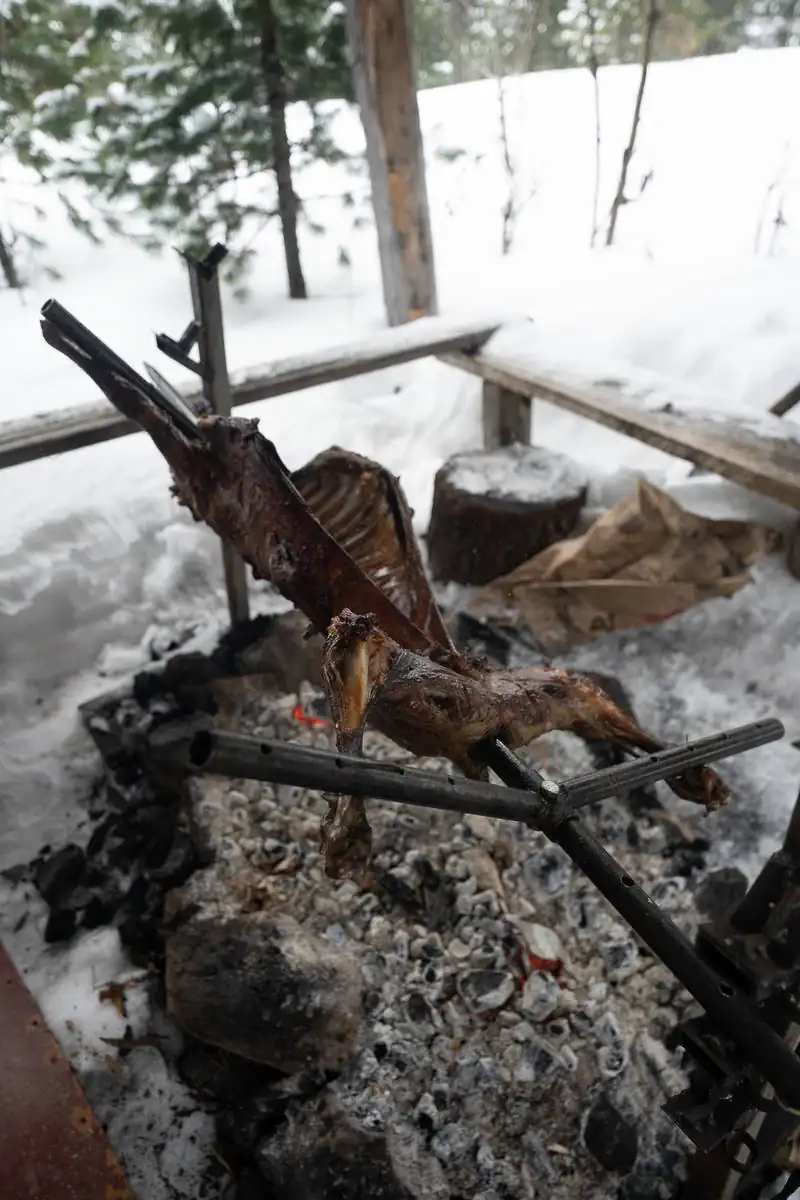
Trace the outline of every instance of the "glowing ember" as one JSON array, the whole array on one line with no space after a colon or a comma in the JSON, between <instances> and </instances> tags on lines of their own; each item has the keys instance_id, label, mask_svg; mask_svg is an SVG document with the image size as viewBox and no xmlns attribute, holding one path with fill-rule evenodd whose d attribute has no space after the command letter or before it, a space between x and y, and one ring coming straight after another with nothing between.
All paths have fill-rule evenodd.
<instances>
[{"instance_id":1,"label":"glowing ember","mask_svg":"<svg viewBox=\"0 0 800 1200\"><path fill-rule=\"evenodd\" d=\"M308 715L303 712L302 706L298 704L292 710L291 715L293 719L309 727L317 727L332 728L331 723L321 718L312 715Z\"/></svg>"},{"instance_id":2,"label":"glowing ember","mask_svg":"<svg viewBox=\"0 0 800 1200\"><path fill-rule=\"evenodd\" d=\"M681 614L684 610L676 610L664 614L647 616L643 619L645 624L653 624L663 622Z\"/></svg>"},{"instance_id":3,"label":"glowing ember","mask_svg":"<svg viewBox=\"0 0 800 1200\"><path fill-rule=\"evenodd\" d=\"M545 972L549 973L557 977L563 969L563 961L547 959L531 953L527 955L529 967L533 970Z\"/></svg>"}]
</instances>

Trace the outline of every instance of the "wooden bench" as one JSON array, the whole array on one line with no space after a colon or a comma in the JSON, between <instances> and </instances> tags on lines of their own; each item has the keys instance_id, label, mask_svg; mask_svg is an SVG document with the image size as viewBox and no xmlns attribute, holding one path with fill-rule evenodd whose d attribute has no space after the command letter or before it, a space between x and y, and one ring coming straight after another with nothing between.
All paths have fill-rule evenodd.
<instances>
[{"instance_id":1,"label":"wooden bench","mask_svg":"<svg viewBox=\"0 0 800 1200\"><path fill-rule=\"evenodd\" d=\"M489 448L531 440L531 401L539 398L719 474L754 491L800 510L800 439L765 435L725 416L706 418L690 411L652 411L606 387L584 387L539 373L483 349L499 325L486 320L457 322L435 317L379 332L363 342L289 358L239 374L231 383L232 406L236 407L376 371L429 356L482 379L484 444ZM138 428L105 402L0 425L0 469L133 434ZM800 575L800 532L788 556ZM198 398L194 393L184 392L189 402Z\"/></svg>"},{"instance_id":2,"label":"wooden bench","mask_svg":"<svg viewBox=\"0 0 800 1200\"><path fill-rule=\"evenodd\" d=\"M440 360L483 379L483 422L486 447L531 440L531 404L536 397L711 471L764 496L800 510L800 437L782 436L779 418L800 399L800 385L775 405L762 423L775 433L752 428L748 422L721 414L704 415L669 404L669 411L647 409L622 396L610 387L587 387L552 378L480 348L475 352L456 351L440 354ZM786 560L791 574L800 580L800 518L788 538Z\"/></svg>"},{"instance_id":3,"label":"wooden bench","mask_svg":"<svg viewBox=\"0 0 800 1200\"><path fill-rule=\"evenodd\" d=\"M232 407L236 407L380 370L417 359L458 351L466 352L478 348L496 331L498 323L485 320L456 322L435 317L421 319L409 325L380 331L367 340L344 347L330 347L305 355L287 358L233 375L231 383ZM137 432L137 427L123 417L106 400L99 404L74 407L24 420L0 424L0 469L116 439ZM191 402L199 399L201 393L183 392L184 397ZM43 343L42 354L51 353Z\"/></svg>"},{"instance_id":4,"label":"wooden bench","mask_svg":"<svg viewBox=\"0 0 800 1200\"><path fill-rule=\"evenodd\" d=\"M705 416L670 405L669 411L651 411L624 397L610 387L586 387L538 374L529 368L487 352L471 353L460 351L441 354L440 360L482 378L484 382L484 429L503 440L529 441L531 433L531 400L538 398L712 471L758 493L800 510L800 437L781 436L779 418L765 417L764 424L775 428L775 434L766 434L722 413Z\"/></svg>"}]
</instances>

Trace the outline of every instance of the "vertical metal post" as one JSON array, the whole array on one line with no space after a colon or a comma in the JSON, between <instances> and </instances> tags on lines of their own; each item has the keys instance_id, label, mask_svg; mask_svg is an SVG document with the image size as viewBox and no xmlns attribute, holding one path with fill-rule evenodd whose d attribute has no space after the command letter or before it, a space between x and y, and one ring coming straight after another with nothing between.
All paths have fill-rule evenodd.
<instances>
[{"instance_id":1,"label":"vertical metal post","mask_svg":"<svg viewBox=\"0 0 800 1200\"><path fill-rule=\"evenodd\" d=\"M198 347L204 399L212 412L221 416L230 416L232 407L230 386L225 349L221 299L217 266L222 256L215 247L202 262L186 256L189 273L194 315L199 326ZM231 623L237 625L249 619L249 600L245 564L229 545L222 543L222 552L226 587Z\"/></svg>"}]
</instances>

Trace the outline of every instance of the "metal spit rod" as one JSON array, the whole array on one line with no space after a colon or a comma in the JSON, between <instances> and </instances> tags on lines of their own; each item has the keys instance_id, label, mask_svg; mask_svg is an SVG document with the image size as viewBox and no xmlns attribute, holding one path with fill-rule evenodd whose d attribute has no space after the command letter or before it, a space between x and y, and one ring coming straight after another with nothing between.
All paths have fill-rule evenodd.
<instances>
[{"instance_id":1,"label":"metal spit rod","mask_svg":"<svg viewBox=\"0 0 800 1200\"><path fill-rule=\"evenodd\" d=\"M330 791L520 821L542 828L543 824L565 819L575 809L659 779L671 778L696 765L705 764L781 739L785 730L778 720L765 720L690 742L617 766L554 783L527 767L528 787L502 787L420 770L301 745L214 730L193 730L190 737L184 724L168 724L150 733L148 750L157 756L206 773L251 778ZM536 798L547 803L537 807Z\"/></svg>"},{"instance_id":2,"label":"metal spit rod","mask_svg":"<svg viewBox=\"0 0 800 1200\"><path fill-rule=\"evenodd\" d=\"M621 795L640 786L679 775L690 768L711 763L780 739L785 732L780 720L766 719L695 740L622 764L616 765L567 780L561 786L572 808L576 809L614 795Z\"/></svg>"}]
</instances>

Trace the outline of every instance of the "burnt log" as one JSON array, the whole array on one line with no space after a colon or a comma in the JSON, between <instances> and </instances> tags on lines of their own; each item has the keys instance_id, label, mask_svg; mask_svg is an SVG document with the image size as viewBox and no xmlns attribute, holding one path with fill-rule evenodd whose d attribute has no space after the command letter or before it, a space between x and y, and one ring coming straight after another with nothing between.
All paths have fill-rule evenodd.
<instances>
[{"instance_id":1,"label":"burnt log","mask_svg":"<svg viewBox=\"0 0 800 1200\"><path fill-rule=\"evenodd\" d=\"M358 1116L345 1097L329 1087L315 1100L293 1111L290 1121L283 1122L271 1136L267 1136L257 1150L256 1161L271 1194L289 1200L417 1200L440 1200L451 1194L439 1163L420 1137L401 1127L380 1130L362 1116Z\"/></svg>"},{"instance_id":2,"label":"burnt log","mask_svg":"<svg viewBox=\"0 0 800 1200\"><path fill-rule=\"evenodd\" d=\"M434 579L476 585L485 584L508 572L575 529L586 498L587 482L582 470L567 457L540 447L517 444L488 452L476 451L459 454L448 460L436 474L428 544L430 567Z\"/></svg>"},{"instance_id":3,"label":"burnt log","mask_svg":"<svg viewBox=\"0 0 800 1200\"><path fill-rule=\"evenodd\" d=\"M230 915L209 906L179 925L166 941L166 982L168 1009L183 1030L199 1041L287 1074L316 1069L341 1070L354 1051L361 1013L362 977L356 959L303 929L287 914L242 913Z\"/></svg>"}]
</instances>

